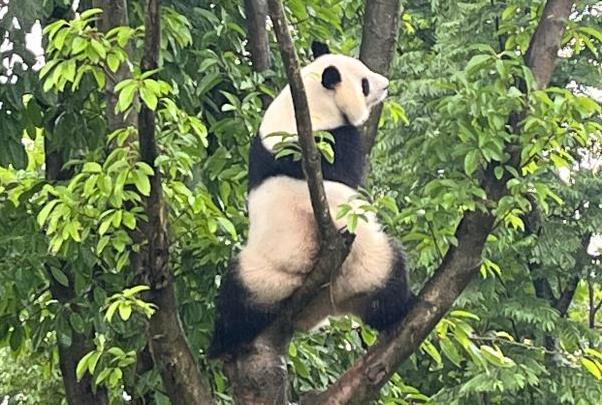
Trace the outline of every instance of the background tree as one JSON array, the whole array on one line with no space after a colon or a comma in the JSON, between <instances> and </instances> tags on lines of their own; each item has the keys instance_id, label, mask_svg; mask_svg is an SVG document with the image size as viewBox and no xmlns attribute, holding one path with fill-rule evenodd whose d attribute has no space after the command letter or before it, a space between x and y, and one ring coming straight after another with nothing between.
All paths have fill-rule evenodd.
<instances>
[{"instance_id":1,"label":"background tree","mask_svg":"<svg viewBox=\"0 0 602 405\"><path fill-rule=\"evenodd\" d=\"M201 380L208 378L215 402L231 402L233 392L218 363L208 363L204 355L211 332L215 293L228 260L245 240L246 157L249 141L258 128L264 103L285 85L284 68L271 29L261 32L262 2L162 0L159 16L157 2L112 0L81 1L75 11L70 0L2 2L0 28L4 39L0 84L0 344L3 357L10 351L18 362L0 361L0 371L16 378L1 379L0 396L11 403L53 403L64 394L69 403L119 402L126 397L137 403L190 402L185 395L208 395ZM600 258L594 242L600 233L600 103L600 3L595 1L477 1L469 3L411 2L385 2L289 0L285 10L299 58L305 63L311 40L323 40L342 53L361 55L375 70L392 74L392 95L384 106L365 193L390 232L403 239L410 259L413 289L422 294L409 318L395 335L380 337L353 319L332 320L330 328L294 337L286 353L293 400L315 389L337 403L375 399L383 403L432 401L446 403L598 403L602 397L599 326ZM150 343L175 336L189 349L185 364ZM26 34L37 27L44 27L44 55L33 55L27 48ZM375 60L373 40L386 42L396 58ZM28 368L51 382L36 390L25 378ZM176 292L167 306L156 294ZM400 17L378 24L377 14ZM147 153L154 137L157 159ZM259 66L258 52L272 67ZM64 391L56 387L61 368ZM180 372L189 380L169 380ZM147 243L160 235L163 245ZM466 283L466 290L447 311ZM287 389L284 380L272 388Z\"/></svg>"}]
</instances>

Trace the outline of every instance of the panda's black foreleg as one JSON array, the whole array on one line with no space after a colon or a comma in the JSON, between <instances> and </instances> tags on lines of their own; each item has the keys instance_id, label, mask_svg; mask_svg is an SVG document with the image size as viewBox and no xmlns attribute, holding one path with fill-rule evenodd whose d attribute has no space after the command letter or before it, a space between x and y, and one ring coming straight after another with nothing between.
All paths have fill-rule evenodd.
<instances>
[{"instance_id":1,"label":"panda's black foreleg","mask_svg":"<svg viewBox=\"0 0 602 405\"><path fill-rule=\"evenodd\" d=\"M213 336L208 353L209 358L216 358L237 352L261 333L275 318L278 312L278 305L260 305L253 303L251 294L242 284L239 277L240 272L238 260L233 260L223 280L217 300L217 307L215 324Z\"/></svg>"},{"instance_id":2,"label":"panda's black foreleg","mask_svg":"<svg viewBox=\"0 0 602 405\"><path fill-rule=\"evenodd\" d=\"M396 247L396 258L394 262L391 274L385 285L379 289L363 297L363 304L360 316L366 324L379 331L384 331L395 325L403 319L407 312L413 296L409 288L409 284L405 264L404 256L400 249Z\"/></svg>"}]
</instances>

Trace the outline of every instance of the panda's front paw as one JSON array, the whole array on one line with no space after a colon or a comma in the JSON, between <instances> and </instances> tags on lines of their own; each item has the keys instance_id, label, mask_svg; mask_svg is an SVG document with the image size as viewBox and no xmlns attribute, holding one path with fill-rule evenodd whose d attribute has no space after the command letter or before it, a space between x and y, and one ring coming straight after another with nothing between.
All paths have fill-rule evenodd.
<instances>
[{"instance_id":1,"label":"panda's front paw","mask_svg":"<svg viewBox=\"0 0 602 405\"><path fill-rule=\"evenodd\" d=\"M347 226L343 226L343 227L338 229L338 231L342 238L347 248L350 248L353 243L355 239L356 235L348 230Z\"/></svg>"}]
</instances>

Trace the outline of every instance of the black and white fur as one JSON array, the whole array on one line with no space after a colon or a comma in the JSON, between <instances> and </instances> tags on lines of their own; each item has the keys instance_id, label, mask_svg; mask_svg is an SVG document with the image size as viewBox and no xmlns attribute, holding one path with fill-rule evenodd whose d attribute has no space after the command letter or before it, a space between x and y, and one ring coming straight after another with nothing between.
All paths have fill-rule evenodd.
<instances>
[{"instance_id":1,"label":"black and white fur","mask_svg":"<svg viewBox=\"0 0 602 405\"><path fill-rule=\"evenodd\" d=\"M217 317L213 340L209 353L213 357L233 352L254 339L277 315L280 304L300 286L311 269L318 251L318 236L307 186L300 163L291 157L275 158L274 149L280 137L267 135L281 133L296 134L296 125L290 89L287 85L268 107L261 124L258 137L252 141L249 165L249 196L248 203L250 226L248 242L230 267L223 280L217 304ZM322 160L325 189L335 224L342 229L346 224L344 219L336 219L337 207L352 200L363 178L364 156L359 128L367 119L371 109L386 97L389 82L386 78L370 70L360 61L349 56L330 54L326 45L313 43L315 60L301 70L309 106L313 129L329 131L334 138L335 159L333 163ZM308 316L295 328L310 329L329 315L352 313L377 330L384 330L404 317L409 293L403 255L398 245L385 234L374 216L369 214L368 221L359 221L349 256L344 262L340 276L330 285L332 302L315 305L306 312Z\"/></svg>"}]
</instances>

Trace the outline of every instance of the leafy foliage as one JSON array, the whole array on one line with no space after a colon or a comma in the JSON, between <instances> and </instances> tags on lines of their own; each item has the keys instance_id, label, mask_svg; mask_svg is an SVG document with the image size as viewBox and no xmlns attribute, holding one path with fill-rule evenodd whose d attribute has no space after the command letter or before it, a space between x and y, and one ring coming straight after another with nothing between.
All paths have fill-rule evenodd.
<instances>
[{"instance_id":1,"label":"leafy foliage","mask_svg":"<svg viewBox=\"0 0 602 405\"><path fill-rule=\"evenodd\" d=\"M125 67L131 76L116 85L117 113L135 114L141 103L156 111L159 155L155 164L161 172L168 213L171 267L175 275L181 319L194 352L220 400L231 403L228 383L217 365L204 358L213 320L215 292L228 262L246 238L246 195L247 149L262 115L262 98L274 96L284 83L278 58L270 71L254 73L245 48L247 39L241 1L163 1L161 69L141 74L143 1L129 1L130 25L104 33L96 27L102 11L91 9L71 13L69 0L22 0L9 2L0 29L13 46L2 55L23 60L0 67L0 198L0 392L16 399L31 387L27 401L38 401L46 391L53 400L64 395L57 383L57 343L70 347L75 333L89 337L90 351L78 362L77 377L92 376L94 384L108 388L112 398L152 396L159 403L166 402L156 368L141 369L147 317L154 314L142 281L132 271L132 254L140 249L131 234L146 222L143 207L154 171L139 160L136 127L126 127L109 134L106 118L108 80ZM409 362L403 365L381 394L381 403L600 403L602 360L596 305L602 300L600 261L589 242L601 230L602 207L600 102L592 97L601 85L599 55L602 43L599 2L585 1L578 5L565 36L562 54L550 88L540 89L522 60L545 2L509 1L442 2L436 0L405 3L390 97L385 103L378 142L372 152L370 180L358 198L339 207L351 230L367 215L378 215L389 233L404 241L410 264L413 289L418 290L437 268L446 251L457 243L453 232L465 211L493 209L498 219L481 262L481 278L474 281ZM329 385L376 341L376 334L353 318L342 318L313 333L297 336L288 350L294 396ZM316 38L329 41L332 49L354 55L360 43L363 2L290 0L286 4L299 54L308 60L309 43ZM495 178L508 177L508 195L495 206L476 180L490 162L496 162ZM45 65L38 71L24 38L38 18L44 28ZM60 156L68 175L58 181L47 181L48 156ZM58 300L52 291L60 286L74 292L68 300ZM520 163L508 161L508 145L521 149ZM325 157L335 159L327 139L321 138ZM284 142L281 154L299 154L292 144ZM569 308L559 304L573 287ZM511 130L520 121L521 132Z\"/></svg>"}]
</instances>

